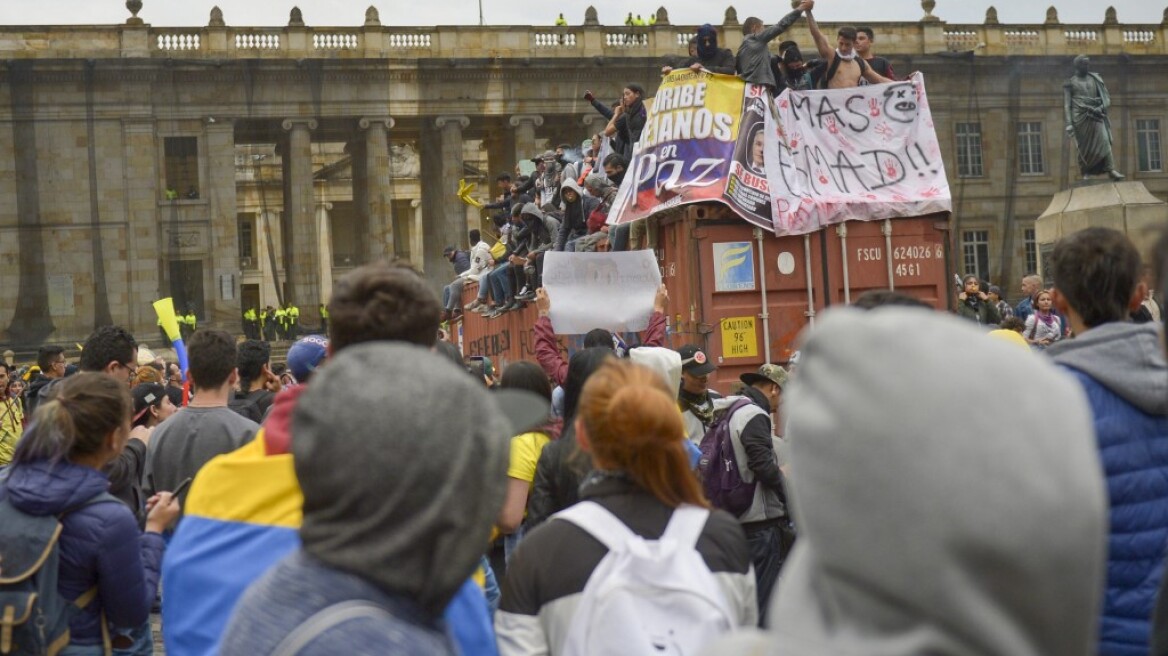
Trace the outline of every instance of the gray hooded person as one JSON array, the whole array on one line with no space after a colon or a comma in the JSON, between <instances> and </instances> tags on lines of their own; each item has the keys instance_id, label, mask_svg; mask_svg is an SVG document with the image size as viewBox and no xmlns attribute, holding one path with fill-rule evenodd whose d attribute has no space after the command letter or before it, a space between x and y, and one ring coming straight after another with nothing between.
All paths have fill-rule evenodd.
<instances>
[{"instance_id":1,"label":"gray hooded person","mask_svg":"<svg viewBox=\"0 0 1168 656\"><path fill-rule=\"evenodd\" d=\"M446 654L455 652L440 621L441 613L476 568L504 499L510 437L546 420L547 402L526 391L508 390L492 393L447 359L424 348L399 342L377 342L348 347L322 367L293 410L291 450L304 499L301 547L249 587L235 611L221 646L223 656L284 653L308 656L331 654ZM458 399L458 412L451 412L450 398Z\"/></svg>"},{"instance_id":2,"label":"gray hooded person","mask_svg":"<svg viewBox=\"0 0 1168 656\"><path fill-rule=\"evenodd\" d=\"M1076 382L1047 361L990 338L955 317L908 308L887 308L863 312L848 308L829 312L802 344L799 374L790 385L788 435L792 470L790 496L800 534L772 601L767 633L741 634L708 649L709 654L929 656L1085 656L1095 653L1106 553L1106 493L1084 393Z\"/></svg>"}]
</instances>

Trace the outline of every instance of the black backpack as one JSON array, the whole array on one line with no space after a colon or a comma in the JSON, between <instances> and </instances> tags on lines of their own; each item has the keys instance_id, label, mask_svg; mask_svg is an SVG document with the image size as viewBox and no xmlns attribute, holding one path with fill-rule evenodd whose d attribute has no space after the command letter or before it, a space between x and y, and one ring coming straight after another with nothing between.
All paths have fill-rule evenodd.
<instances>
[{"instance_id":1,"label":"black backpack","mask_svg":"<svg viewBox=\"0 0 1168 656\"><path fill-rule=\"evenodd\" d=\"M266 409L261 405L261 401L265 399L270 392L261 389L248 393L238 392L234 393L233 398L229 400L229 408L244 417L258 424L262 423Z\"/></svg>"},{"instance_id":2,"label":"black backpack","mask_svg":"<svg viewBox=\"0 0 1168 656\"><path fill-rule=\"evenodd\" d=\"M70 642L69 623L73 617L96 598L98 591L96 585L71 603L62 598L58 590L59 572L59 537L62 531L61 516L31 516L16 508L6 496L0 503L0 654L7 656L53 656L66 647ZM104 491L72 511L97 503L121 501ZM105 653L110 653L108 631L103 618L102 624Z\"/></svg>"},{"instance_id":3,"label":"black backpack","mask_svg":"<svg viewBox=\"0 0 1168 656\"><path fill-rule=\"evenodd\" d=\"M818 82L817 89L827 89L830 81L837 72L842 58L837 54L832 60L826 71ZM854 60L860 65L861 77L869 67L865 60L857 55Z\"/></svg>"}]
</instances>

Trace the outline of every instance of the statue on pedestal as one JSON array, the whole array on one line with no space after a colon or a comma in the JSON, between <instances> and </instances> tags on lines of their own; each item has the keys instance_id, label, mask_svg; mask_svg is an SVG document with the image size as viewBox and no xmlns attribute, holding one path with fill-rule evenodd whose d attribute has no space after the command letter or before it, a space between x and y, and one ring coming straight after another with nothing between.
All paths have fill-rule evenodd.
<instances>
[{"instance_id":1,"label":"statue on pedestal","mask_svg":"<svg viewBox=\"0 0 1168 656\"><path fill-rule=\"evenodd\" d=\"M1085 55L1079 55L1074 60L1075 74L1064 83L1064 108L1067 134L1076 142L1079 167L1084 178L1093 175L1107 174L1113 181L1125 179L1115 168L1112 146L1113 140L1107 111L1110 105L1110 96L1100 75L1089 71L1090 59Z\"/></svg>"}]
</instances>

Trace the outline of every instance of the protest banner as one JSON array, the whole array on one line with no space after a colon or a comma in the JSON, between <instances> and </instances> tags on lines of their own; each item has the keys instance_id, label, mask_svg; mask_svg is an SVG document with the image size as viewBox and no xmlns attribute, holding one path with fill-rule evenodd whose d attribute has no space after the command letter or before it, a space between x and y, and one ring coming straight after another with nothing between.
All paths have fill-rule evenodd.
<instances>
[{"instance_id":1,"label":"protest banner","mask_svg":"<svg viewBox=\"0 0 1168 656\"><path fill-rule=\"evenodd\" d=\"M951 210L951 196L921 74L917 73L909 81L824 91L785 91L774 100L778 117L766 112L768 139L764 140L766 171L770 187L774 230L777 235L805 234L848 220L872 220L916 216Z\"/></svg>"},{"instance_id":2,"label":"protest banner","mask_svg":"<svg viewBox=\"0 0 1168 656\"><path fill-rule=\"evenodd\" d=\"M707 201L724 202L746 219L768 230L772 229L770 196L763 165L763 144L768 94L762 86L746 84L738 77L684 69L665 75L654 99L646 100L646 123L609 216L609 224L627 223L679 205Z\"/></svg>"},{"instance_id":3,"label":"protest banner","mask_svg":"<svg viewBox=\"0 0 1168 656\"><path fill-rule=\"evenodd\" d=\"M542 282L551 301L550 319L556 334L582 334L596 328L603 328L613 332L639 332L647 327L657 290L661 283L660 269L652 250L594 253L546 252Z\"/></svg>"}]
</instances>

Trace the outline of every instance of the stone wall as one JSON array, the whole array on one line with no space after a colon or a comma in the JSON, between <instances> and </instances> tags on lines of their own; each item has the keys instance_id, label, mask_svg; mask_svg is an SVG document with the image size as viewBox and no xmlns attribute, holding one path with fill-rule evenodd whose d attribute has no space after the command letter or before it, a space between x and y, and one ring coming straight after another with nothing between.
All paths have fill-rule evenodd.
<instances>
[{"instance_id":1,"label":"stone wall","mask_svg":"<svg viewBox=\"0 0 1168 656\"><path fill-rule=\"evenodd\" d=\"M289 144L285 121L306 121L308 143L346 143L365 159L354 171L362 186L358 195L313 197L314 203L361 200L377 226L401 225L381 199L415 201L411 249L436 285L450 276L440 248L465 241L466 208L452 198L463 169L442 158L461 142L482 140L487 157L480 198L494 196L493 179L538 143L575 143L604 126L581 96L589 88L601 99L616 99L625 81L641 81L651 92L664 54L680 54L695 26L618 27L613 26L392 28L375 22L356 28L157 28L150 25L0 28L0 343L77 342L104 319L127 325L144 338L156 335L150 301L170 292L172 262L197 262L201 270L203 324L238 330L240 283L256 279L239 266L236 213L257 211L254 195L236 175L237 144ZM1026 235L1053 195L1072 181L1073 146L1062 132L1062 89L1073 54L1088 52L1111 90L1118 167L1162 199L1168 196L1168 173L1137 171L1136 120L1158 120L1161 131L1168 128L1168 92L1162 83L1167 39L1163 26L1062 26L1056 22L1038 26L954 26L939 20L875 24L879 53L891 59L898 73L924 72L954 198L956 268L962 269L961 242L965 231L985 230L989 238L989 278L1012 291L1027 267ZM164 139L173 135L198 138L199 199L166 199ZM421 156L419 182L404 183L385 176L381 135L390 143L413 142ZM956 123L979 123L983 148L982 176L961 177L956 173ZM1019 170L1017 127L1022 121L1041 124L1044 169L1027 176ZM364 257L394 246L392 232L376 235ZM736 48L741 30L726 20L723 44ZM789 34L809 53L810 41L802 21ZM320 208L309 208L301 174L300 203L315 222ZM269 213L276 248L288 237ZM259 233L256 256L269 263L265 237ZM274 281L264 279L264 297L276 294ZM299 283L320 286L328 271ZM303 310L316 299L297 299Z\"/></svg>"}]
</instances>

